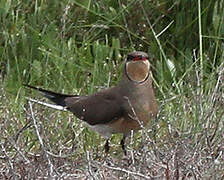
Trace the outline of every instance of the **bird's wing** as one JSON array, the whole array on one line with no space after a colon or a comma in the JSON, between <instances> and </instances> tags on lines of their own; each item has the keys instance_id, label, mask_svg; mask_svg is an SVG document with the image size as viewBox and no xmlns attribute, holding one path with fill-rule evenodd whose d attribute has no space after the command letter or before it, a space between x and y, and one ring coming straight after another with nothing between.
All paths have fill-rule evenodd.
<instances>
[{"instance_id":1,"label":"bird's wing","mask_svg":"<svg viewBox=\"0 0 224 180\"><path fill-rule=\"evenodd\" d=\"M79 98L78 100L74 97L69 97L65 99L66 107L68 110L72 112L75 116L91 125L102 124L110 122L115 119L119 118L123 115L124 111L122 106L121 99L118 95L119 93L116 94L114 90L116 89L107 89L109 90L102 91L98 93L92 95Z\"/></svg>"},{"instance_id":2,"label":"bird's wing","mask_svg":"<svg viewBox=\"0 0 224 180\"><path fill-rule=\"evenodd\" d=\"M57 105L57 109L62 110L67 110L72 112L75 116L91 125L102 124L107 123L117 118L121 117L124 113L124 109L122 105L122 98L119 93L117 88L113 88L98 92L98 93L87 96L71 95L69 95L57 93L47 90L28 85L23 85L25 86L39 91L47 98L53 102ZM34 100L33 101L38 103L49 107L53 107L53 105L46 105L46 103L41 102Z\"/></svg>"}]
</instances>

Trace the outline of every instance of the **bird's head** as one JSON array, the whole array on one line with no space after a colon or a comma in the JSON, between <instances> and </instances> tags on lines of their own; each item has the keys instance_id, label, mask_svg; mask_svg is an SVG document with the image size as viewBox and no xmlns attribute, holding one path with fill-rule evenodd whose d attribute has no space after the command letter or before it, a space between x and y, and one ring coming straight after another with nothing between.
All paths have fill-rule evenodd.
<instances>
[{"instance_id":1,"label":"bird's head","mask_svg":"<svg viewBox=\"0 0 224 180\"><path fill-rule=\"evenodd\" d=\"M127 57L125 65L125 70L126 76L127 76L129 80L139 83L145 82L148 79L150 71L150 64L148 58L148 54L144 52L139 51L135 51L128 54Z\"/></svg>"}]
</instances>

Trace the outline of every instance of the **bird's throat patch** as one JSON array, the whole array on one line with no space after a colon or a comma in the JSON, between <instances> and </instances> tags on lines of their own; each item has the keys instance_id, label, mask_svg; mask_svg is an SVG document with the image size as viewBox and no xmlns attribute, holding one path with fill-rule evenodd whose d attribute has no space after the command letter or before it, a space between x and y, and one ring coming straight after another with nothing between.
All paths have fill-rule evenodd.
<instances>
[{"instance_id":1,"label":"bird's throat patch","mask_svg":"<svg viewBox=\"0 0 224 180\"><path fill-rule=\"evenodd\" d=\"M150 66L149 61L130 61L132 62L127 62L126 65L125 70L127 75L130 80L140 83L145 81L148 78L149 74L149 70Z\"/></svg>"}]
</instances>

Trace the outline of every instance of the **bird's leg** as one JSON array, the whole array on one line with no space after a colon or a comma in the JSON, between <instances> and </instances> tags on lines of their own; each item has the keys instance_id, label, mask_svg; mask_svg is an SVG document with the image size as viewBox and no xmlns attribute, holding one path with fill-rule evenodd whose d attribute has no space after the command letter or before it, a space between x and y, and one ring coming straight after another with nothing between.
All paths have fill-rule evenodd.
<instances>
[{"instance_id":1,"label":"bird's leg","mask_svg":"<svg viewBox=\"0 0 224 180\"><path fill-rule=\"evenodd\" d=\"M123 150L125 157L127 154L127 153L125 145L125 139L126 137L125 134L121 140L120 145L122 146L122 150Z\"/></svg>"},{"instance_id":2,"label":"bird's leg","mask_svg":"<svg viewBox=\"0 0 224 180\"><path fill-rule=\"evenodd\" d=\"M109 145L109 139L107 139L105 145L104 144L105 152L106 153L108 153L110 148Z\"/></svg>"}]
</instances>

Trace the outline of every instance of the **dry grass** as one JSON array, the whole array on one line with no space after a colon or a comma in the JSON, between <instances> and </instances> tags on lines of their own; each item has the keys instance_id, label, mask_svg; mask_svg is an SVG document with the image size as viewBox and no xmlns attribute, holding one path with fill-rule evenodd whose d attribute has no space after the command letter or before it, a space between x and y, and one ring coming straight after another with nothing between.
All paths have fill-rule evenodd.
<instances>
[{"instance_id":1,"label":"dry grass","mask_svg":"<svg viewBox=\"0 0 224 180\"><path fill-rule=\"evenodd\" d=\"M53 113L54 110L46 110L41 106L32 104L28 102L23 105L22 116L25 116L26 121L22 126L19 119L15 114L13 107L9 109L11 103L2 89L1 102L1 123L0 121L1 133L0 179L111 179L212 179L224 179L224 152L223 131L224 127L223 118L223 114L217 114L216 121L212 124L211 129L202 129L193 135L190 130L185 132L178 132L177 128L171 122L165 129L161 124L161 119L165 114L161 111L157 122L150 128L145 129L140 133L131 137L128 143L128 156L122 154L121 147L117 145L117 142L112 141L112 147L108 155L104 154L103 149L103 145L104 141L102 139L93 144L83 138L86 134L85 129L79 121L73 122L73 115L65 113L68 124L68 136L64 134L65 137L59 137L60 129L60 119L65 117L63 112ZM50 119L56 119L53 123ZM51 127L49 131L47 126ZM178 119L178 114L175 115Z\"/></svg>"}]
</instances>

